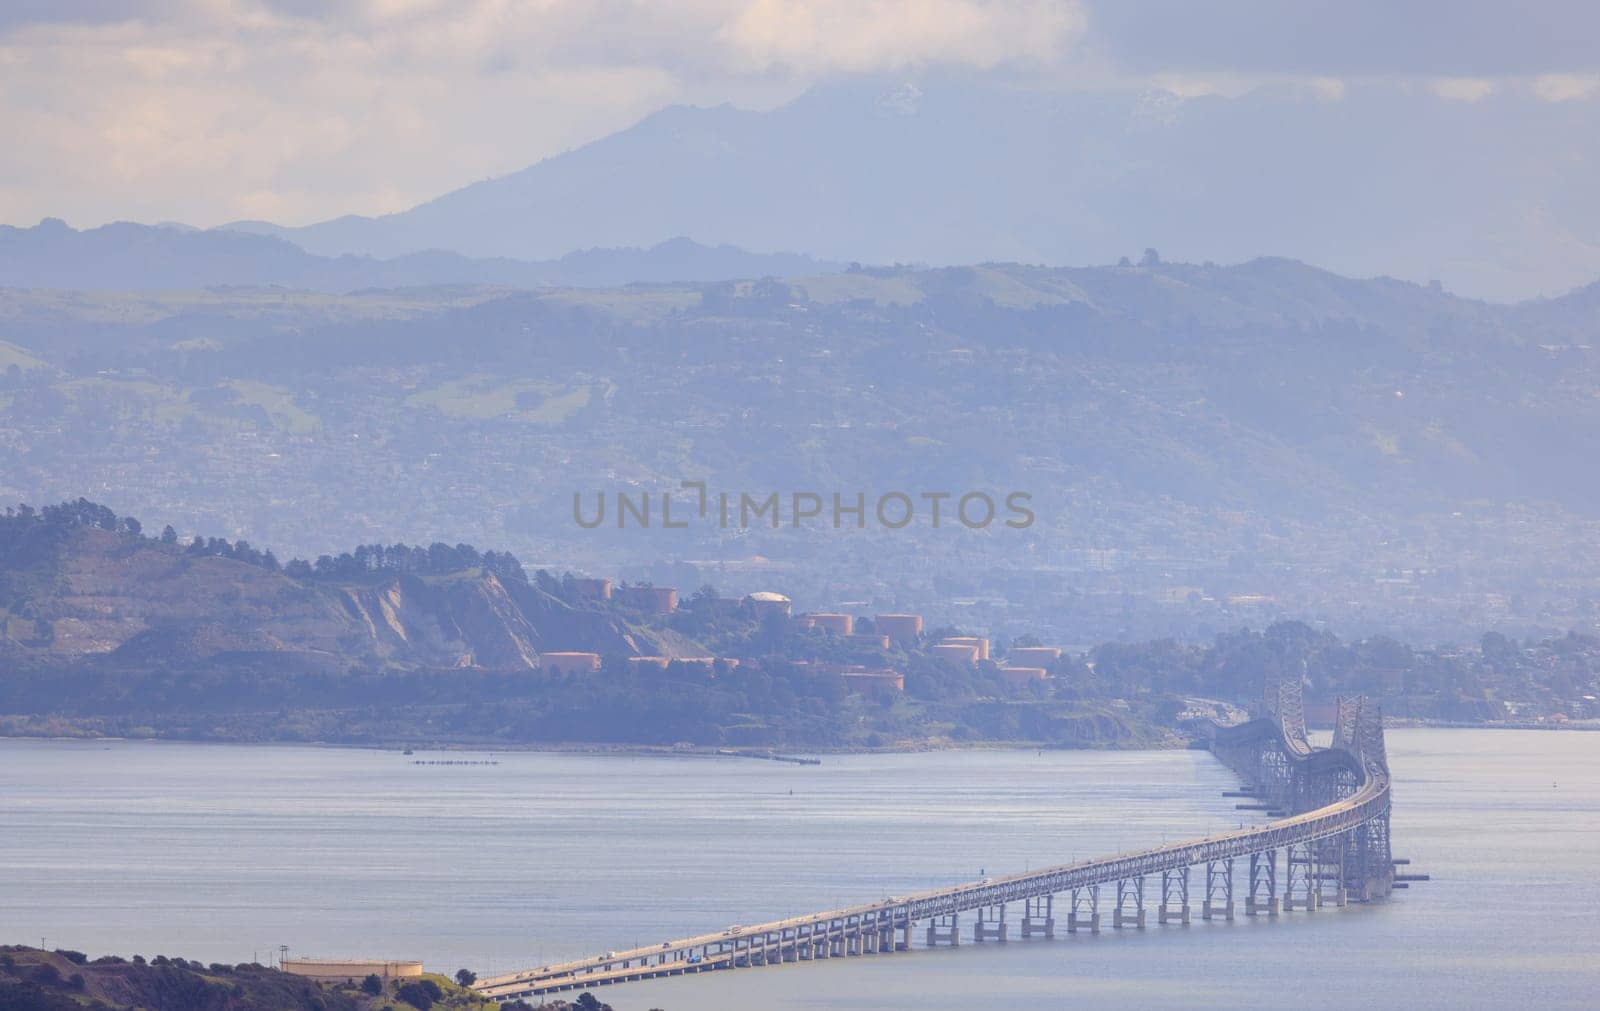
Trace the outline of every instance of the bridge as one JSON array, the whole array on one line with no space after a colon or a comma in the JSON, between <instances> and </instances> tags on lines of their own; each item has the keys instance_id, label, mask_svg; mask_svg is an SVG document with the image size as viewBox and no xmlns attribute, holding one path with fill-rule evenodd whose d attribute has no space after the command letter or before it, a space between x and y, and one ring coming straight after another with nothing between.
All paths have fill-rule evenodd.
<instances>
[{"instance_id":1,"label":"bridge","mask_svg":"<svg viewBox=\"0 0 1600 1011\"><path fill-rule=\"evenodd\" d=\"M1331 746L1315 749L1307 741L1300 681L1292 679L1269 684L1253 718L1239 725L1209 727L1209 749L1242 780L1239 809L1265 812L1271 820L1263 824L1124 854L1015 874L754 925L732 927L711 933L482 979L474 987L485 997L505 1001L603 985L703 972L909 951L918 932L927 946L961 943L961 917L970 915L973 941L1008 940L1014 916L1022 937L1055 936L1057 901L1065 905L1065 930L1099 932L1107 912L1111 929L1145 929L1150 908L1158 924L1190 924L1192 878L1202 920L1233 919L1236 912L1255 917L1381 899L1414 875L1396 876L1389 841L1390 779L1380 712L1366 697L1340 698Z\"/></svg>"}]
</instances>

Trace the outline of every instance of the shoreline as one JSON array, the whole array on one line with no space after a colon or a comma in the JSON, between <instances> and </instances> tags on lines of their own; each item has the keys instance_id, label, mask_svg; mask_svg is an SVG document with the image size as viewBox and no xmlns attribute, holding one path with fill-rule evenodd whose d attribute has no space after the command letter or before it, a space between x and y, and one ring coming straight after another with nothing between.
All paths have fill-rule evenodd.
<instances>
[{"instance_id":1,"label":"shoreline","mask_svg":"<svg viewBox=\"0 0 1600 1011\"><path fill-rule=\"evenodd\" d=\"M398 753L465 754L495 754L532 753L776 760L780 764L795 764L795 760L834 756L885 754L914 754L960 751L1046 751L1077 752L1108 751L1166 751L1191 749L1193 745L1175 733L1169 742L1145 746L1061 748L1042 742L1016 741L935 742L916 745L880 747L786 748L736 748L723 745L699 745L689 748L656 745L571 742L410 742L390 743L272 740L253 741L170 737L123 737L110 735L0 734L0 741L48 741L60 743L102 744L110 743L189 744L256 747L294 747Z\"/></svg>"},{"instance_id":2,"label":"shoreline","mask_svg":"<svg viewBox=\"0 0 1600 1011\"><path fill-rule=\"evenodd\" d=\"M823 758L863 755L902 755L949 752L1028 751L1094 752L1204 750L1198 743L1174 732L1167 741L1126 747L1108 746L1066 748L1030 741L935 741L886 747L766 748L715 745L677 746L575 742L481 742L457 741L368 743L364 742L269 740L237 740L171 737L125 737L110 735L0 734L0 741L42 741L84 744L139 743L351 750L403 754L537 754L714 759L751 759L806 766L820 764ZM1474 723L1407 718L1385 719L1386 729L1412 729L1566 732L1600 732L1600 723L1557 725L1538 723ZM1311 726L1313 732L1330 732L1332 728Z\"/></svg>"}]
</instances>

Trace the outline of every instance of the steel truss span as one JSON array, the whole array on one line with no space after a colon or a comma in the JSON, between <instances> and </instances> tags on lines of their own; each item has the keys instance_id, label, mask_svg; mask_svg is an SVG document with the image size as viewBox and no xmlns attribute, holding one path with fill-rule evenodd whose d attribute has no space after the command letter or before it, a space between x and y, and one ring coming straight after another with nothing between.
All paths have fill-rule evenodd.
<instances>
[{"instance_id":1,"label":"steel truss span","mask_svg":"<svg viewBox=\"0 0 1600 1011\"><path fill-rule=\"evenodd\" d=\"M1379 708L1364 697L1340 698L1332 746L1318 750L1307 742L1300 682L1269 684L1256 717L1242 724L1211 729L1210 748L1246 785L1239 793L1257 802L1247 806L1282 814L1262 825L1125 854L1053 867L678 940L479 980L475 989L488 998L508 1000L588 987L707 971L909 951L920 926L925 945L961 943L963 915L970 918L973 941L1008 939L1008 906L1020 908L1020 936L1054 936L1056 897L1067 903L1067 931L1102 929L1101 898L1105 896L1112 928L1145 928L1148 877L1156 885L1148 892L1159 924L1190 923L1191 868L1199 872L1202 919L1235 917L1235 866L1239 862L1244 915L1269 915L1387 897L1395 880L1389 840L1390 780Z\"/></svg>"}]
</instances>

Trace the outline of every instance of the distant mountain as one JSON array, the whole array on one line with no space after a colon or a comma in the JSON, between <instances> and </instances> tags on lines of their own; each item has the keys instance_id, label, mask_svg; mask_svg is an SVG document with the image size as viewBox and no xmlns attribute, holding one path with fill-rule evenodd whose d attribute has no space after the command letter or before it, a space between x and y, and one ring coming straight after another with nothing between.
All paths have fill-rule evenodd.
<instances>
[{"instance_id":1,"label":"distant mountain","mask_svg":"<svg viewBox=\"0 0 1600 1011\"><path fill-rule=\"evenodd\" d=\"M119 223L79 232L57 219L47 219L31 229L0 226L0 287L94 290L188 290L218 286L273 286L325 292L456 284L477 284L532 288L546 286L605 287L641 282L693 282L823 272L835 266L798 255L749 253L730 246L705 246L685 238L670 239L647 249L589 249L544 262L468 258L452 252L424 251L388 259L349 255L330 257L312 255L290 242L262 231L230 230L201 231L184 226Z\"/></svg>"},{"instance_id":2,"label":"distant mountain","mask_svg":"<svg viewBox=\"0 0 1600 1011\"><path fill-rule=\"evenodd\" d=\"M1556 293L1600 275L1600 193L1586 181L1600 174L1600 102L1547 102L1508 88L1472 103L1442 98L1426 89L1350 86L1335 95L1281 87L1185 99L1166 93L1054 91L984 80L934 78L909 84L869 80L818 88L770 112L674 106L628 129L509 175L467 186L404 212L375 218L348 216L293 230L253 225L319 253L394 256L431 248L471 255L545 259L582 246L646 246L679 234L756 249L788 249L844 260L946 264L999 260L1060 264L1105 263L1154 245L1170 258L1235 262L1271 251L1356 276L1390 274L1497 299Z\"/></svg>"}]
</instances>

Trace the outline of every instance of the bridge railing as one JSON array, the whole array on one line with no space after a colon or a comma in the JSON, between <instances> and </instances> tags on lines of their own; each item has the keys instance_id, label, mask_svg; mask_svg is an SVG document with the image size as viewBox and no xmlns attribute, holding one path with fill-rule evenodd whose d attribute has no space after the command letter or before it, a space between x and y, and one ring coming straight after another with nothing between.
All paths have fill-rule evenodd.
<instances>
[{"instance_id":1,"label":"bridge railing","mask_svg":"<svg viewBox=\"0 0 1600 1011\"><path fill-rule=\"evenodd\" d=\"M1380 712L1368 699L1340 700L1333 748L1313 750L1307 742L1299 678L1266 693L1270 715L1237 726L1218 729L1212 746L1222 755L1251 748L1276 749L1288 767L1344 768L1352 788L1350 793L1322 806L1247 828L1122 854L1006 876L668 942L656 948L641 948L484 979L476 986L488 996L530 996L590 980L607 981L683 971L695 957L715 965L737 964L738 953L825 937L832 941L866 931L909 930L913 922L956 916L964 912L1270 852L1356 834L1381 821L1381 853L1371 856L1379 864L1372 873L1388 874L1387 820L1392 800Z\"/></svg>"}]
</instances>

